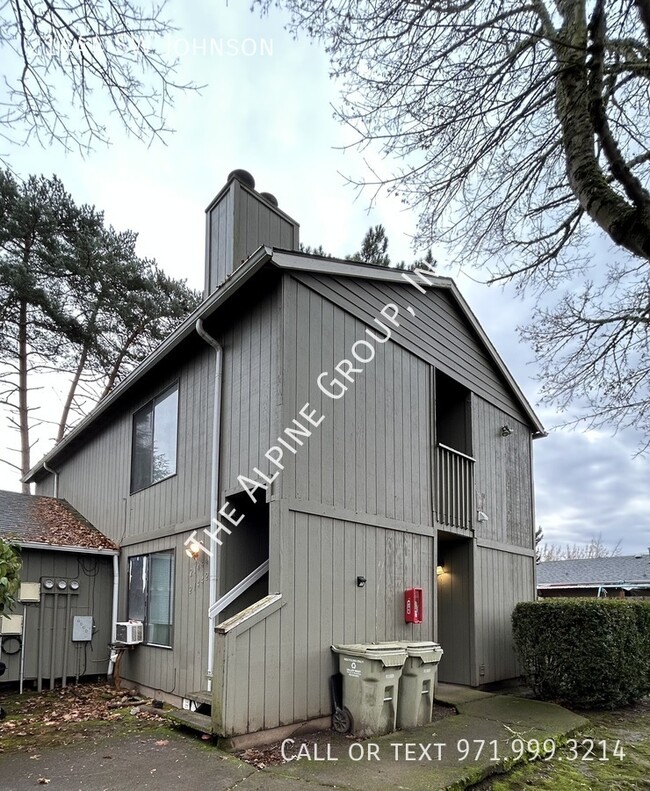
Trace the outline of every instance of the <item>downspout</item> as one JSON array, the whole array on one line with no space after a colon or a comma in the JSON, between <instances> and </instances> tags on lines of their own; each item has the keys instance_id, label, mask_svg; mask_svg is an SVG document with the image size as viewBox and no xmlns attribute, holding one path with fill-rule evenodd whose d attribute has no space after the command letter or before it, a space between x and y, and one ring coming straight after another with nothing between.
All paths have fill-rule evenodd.
<instances>
[{"instance_id":1,"label":"downspout","mask_svg":"<svg viewBox=\"0 0 650 791\"><path fill-rule=\"evenodd\" d=\"M108 680L113 676L114 667L117 654L114 648L116 641L116 628L118 609L119 575L119 558L116 553L113 557L113 583L112 602L111 625L111 646L110 657L107 672Z\"/></svg>"},{"instance_id":2,"label":"downspout","mask_svg":"<svg viewBox=\"0 0 650 791\"><path fill-rule=\"evenodd\" d=\"M59 499L59 473L48 466L47 462L43 461L43 467L46 471L54 476L54 491L53 495L55 499Z\"/></svg>"},{"instance_id":3,"label":"downspout","mask_svg":"<svg viewBox=\"0 0 650 791\"><path fill-rule=\"evenodd\" d=\"M210 509L210 528L214 525L218 515L218 505L217 501L219 490L221 410L223 350L220 344L204 330L203 321L198 319L195 326L198 335L215 350L215 369L213 415ZM209 607L217 600L218 582L218 569L219 559L218 546L215 541L209 556ZM212 691L212 682L214 663L214 636L215 618L208 616L208 624L209 632L208 639L207 680L208 691Z\"/></svg>"}]
</instances>

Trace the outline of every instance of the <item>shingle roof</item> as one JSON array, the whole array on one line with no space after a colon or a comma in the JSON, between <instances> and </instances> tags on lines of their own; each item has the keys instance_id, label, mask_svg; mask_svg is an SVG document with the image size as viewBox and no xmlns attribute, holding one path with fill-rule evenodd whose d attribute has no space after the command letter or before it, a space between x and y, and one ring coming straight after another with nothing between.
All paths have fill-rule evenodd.
<instances>
[{"instance_id":1,"label":"shingle roof","mask_svg":"<svg viewBox=\"0 0 650 791\"><path fill-rule=\"evenodd\" d=\"M623 556L587 559L552 561L543 562L537 565L538 587L587 586L616 586L632 584L646 584L650 588L650 554L645 553L640 556Z\"/></svg>"},{"instance_id":2,"label":"shingle roof","mask_svg":"<svg viewBox=\"0 0 650 791\"><path fill-rule=\"evenodd\" d=\"M119 549L116 545L89 522L65 500L42 496L35 496L0 490L0 538L18 543L42 543L54 546L74 546L93 549Z\"/></svg>"}]
</instances>

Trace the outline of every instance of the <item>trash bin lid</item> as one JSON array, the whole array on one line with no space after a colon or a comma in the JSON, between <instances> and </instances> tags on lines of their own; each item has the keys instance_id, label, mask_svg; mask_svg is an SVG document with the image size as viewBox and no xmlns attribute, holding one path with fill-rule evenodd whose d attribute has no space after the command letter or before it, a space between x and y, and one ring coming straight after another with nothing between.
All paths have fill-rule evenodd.
<instances>
[{"instance_id":1,"label":"trash bin lid","mask_svg":"<svg viewBox=\"0 0 650 791\"><path fill-rule=\"evenodd\" d=\"M362 657L372 660L380 661L386 666L402 666L407 658L406 650L401 646L395 643L386 643L382 644L360 644L332 645L331 648L335 653Z\"/></svg>"},{"instance_id":2,"label":"trash bin lid","mask_svg":"<svg viewBox=\"0 0 650 791\"><path fill-rule=\"evenodd\" d=\"M419 642L404 643L408 656L420 658L422 662L426 663L439 662L444 652L439 644L431 641L423 641Z\"/></svg>"}]
</instances>

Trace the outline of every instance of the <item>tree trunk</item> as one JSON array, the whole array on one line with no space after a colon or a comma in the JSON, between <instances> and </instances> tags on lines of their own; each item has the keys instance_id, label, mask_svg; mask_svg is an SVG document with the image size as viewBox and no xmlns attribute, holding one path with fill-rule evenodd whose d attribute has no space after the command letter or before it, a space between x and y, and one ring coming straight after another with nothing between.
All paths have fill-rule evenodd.
<instances>
[{"instance_id":1,"label":"tree trunk","mask_svg":"<svg viewBox=\"0 0 650 791\"><path fill-rule=\"evenodd\" d=\"M18 387L19 416L21 458L21 476L25 476L30 470L29 414L27 393L27 360L28 356L27 343L27 304L25 300L20 300L19 307L18 348L18 376L19 380ZM29 484L22 482L22 492L26 494L31 493Z\"/></svg>"},{"instance_id":2,"label":"tree trunk","mask_svg":"<svg viewBox=\"0 0 650 791\"><path fill-rule=\"evenodd\" d=\"M583 2L560 2L560 11L565 18L555 46L558 65L556 81L556 114L561 126L567 173L571 189L589 217L617 243L635 255L650 260L650 217L645 210L630 203L613 189L608 182L595 154L594 141L594 130L590 113L587 64L588 44L587 26Z\"/></svg>"}]
</instances>

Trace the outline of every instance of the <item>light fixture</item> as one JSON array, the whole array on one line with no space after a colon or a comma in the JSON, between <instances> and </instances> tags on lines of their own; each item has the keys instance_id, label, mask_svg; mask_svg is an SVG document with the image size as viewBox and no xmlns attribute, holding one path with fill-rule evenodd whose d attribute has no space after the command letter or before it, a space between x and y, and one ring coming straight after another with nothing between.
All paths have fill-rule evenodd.
<instances>
[{"instance_id":1,"label":"light fixture","mask_svg":"<svg viewBox=\"0 0 650 791\"><path fill-rule=\"evenodd\" d=\"M200 554L202 546L198 541L192 540L187 547L185 551L187 556L196 560L197 560Z\"/></svg>"},{"instance_id":2,"label":"light fixture","mask_svg":"<svg viewBox=\"0 0 650 791\"><path fill-rule=\"evenodd\" d=\"M488 522L489 518L487 514L483 511L479 510L477 514L477 521L480 522Z\"/></svg>"},{"instance_id":3,"label":"light fixture","mask_svg":"<svg viewBox=\"0 0 650 791\"><path fill-rule=\"evenodd\" d=\"M48 590L52 590L54 587L54 582L52 579L46 578L48 579L44 579L42 584L43 584L44 589Z\"/></svg>"},{"instance_id":4,"label":"light fixture","mask_svg":"<svg viewBox=\"0 0 650 791\"><path fill-rule=\"evenodd\" d=\"M507 437L509 436L513 433L514 429L513 429L506 424L501 427L500 432L502 437Z\"/></svg>"},{"instance_id":5,"label":"light fixture","mask_svg":"<svg viewBox=\"0 0 650 791\"><path fill-rule=\"evenodd\" d=\"M436 570L437 576L441 576L445 573L445 569L444 566L441 561Z\"/></svg>"},{"instance_id":6,"label":"light fixture","mask_svg":"<svg viewBox=\"0 0 650 791\"><path fill-rule=\"evenodd\" d=\"M367 581L365 577L360 575L361 576L357 576L357 586L360 587L365 587Z\"/></svg>"},{"instance_id":7,"label":"light fixture","mask_svg":"<svg viewBox=\"0 0 650 791\"><path fill-rule=\"evenodd\" d=\"M79 589L80 585L78 580L72 580L70 583L70 589L74 591L76 591Z\"/></svg>"},{"instance_id":8,"label":"light fixture","mask_svg":"<svg viewBox=\"0 0 650 791\"><path fill-rule=\"evenodd\" d=\"M67 581L62 579L61 579L57 581L57 588L62 591L67 589Z\"/></svg>"}]
</instances>

